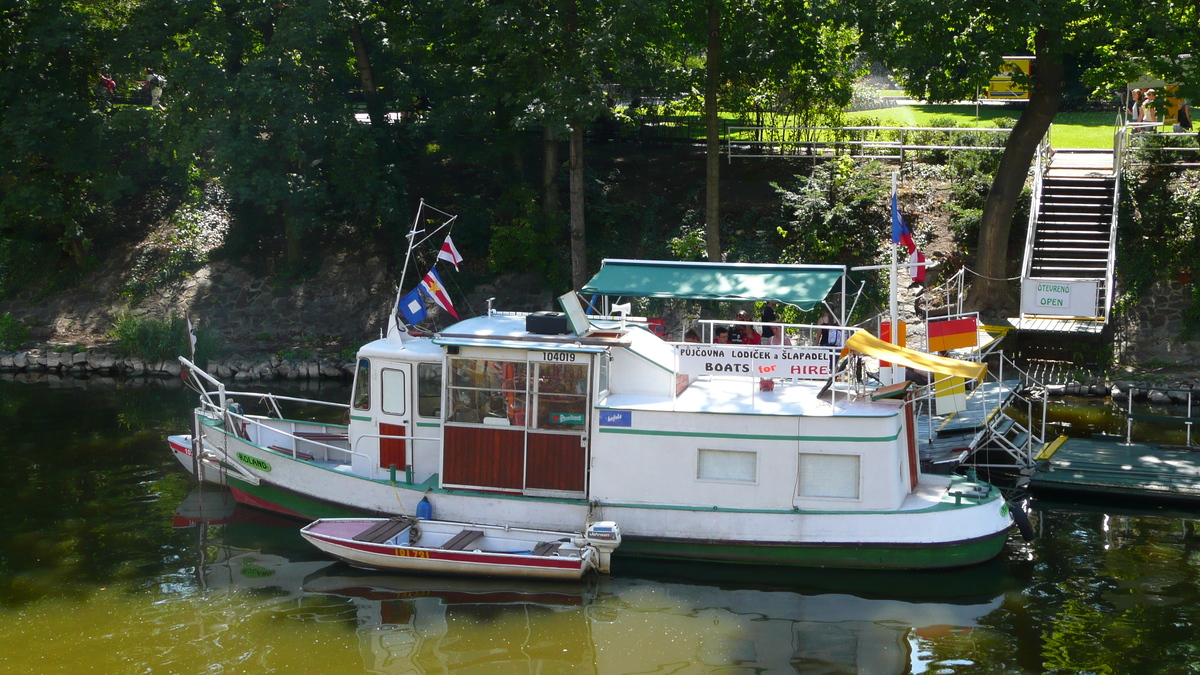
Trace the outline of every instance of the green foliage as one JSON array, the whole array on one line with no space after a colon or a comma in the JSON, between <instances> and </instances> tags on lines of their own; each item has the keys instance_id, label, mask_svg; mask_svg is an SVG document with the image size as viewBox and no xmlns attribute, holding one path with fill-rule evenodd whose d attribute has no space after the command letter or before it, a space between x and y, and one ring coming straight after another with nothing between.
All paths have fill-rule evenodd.
<instances>
[{"instance_id":1,"label":"green foliage","mask_svg":"<svg viewBox=\"0 0 1200 675\"><path fill-rule=\"evenodd\" d=\"M489 264L493 272L499 272L523 270L537 273L544 278L569 276L567 269L569 264L561 253L563 249L562 240L563 222L557 218L550 222L540 216L536 202L536 195L531 187L516 185L507 190L496 205L492 218L489 254Z\"/></svg>"},{"instance_id":2,"label":"green foliage","mask_svg":"<svg viewBox=\"0 0 1200 675\"><path fill-rule=\"evenodd\" d=\"M29 339L29 332L28 328L25 324L6 312L0 316L0 350L10 351L14 351L21 348Z\"/></svg>"},{"instance_id":3,"label":"green foliage","mask_svg":"<svg viewBox=\"0 0 1200 675\"><path fill-rule=\"evenodd\" d=\"M151 362L175 360L177 356L189 356L190 350L186 318L173 314L163 318L123 314L118 316L109 335L121 352ZM196 328L196 364L203 368L211 356L215 354L219 345L215 335L203 328Z\"/></svg>"},{"instance_id":4,"label":"green foliage","mask_svg":"<svg viewBox=\"0 0 1200 675\"><path fill-rule=\"evenodd\" d=\"M29 240L0 238L0 299L8 298L25 289L36 289L40 280L42 289L51 285L58 257L57 247Z\"/></svg>"},{"instance_id":5,"label":"green foliage","mask_svg":"<svg viewBox=\"0 0 1200 675\"><path fill-rule=\"evenodd\" d=\"M774 186L781 198L785 224L776 230L785 241L779 262L817 264L868 265L877 262L882 243L890 239L889 216L885 206L888 184L878 163L859 164L845 157L818 164L810 176L797 176L792 187ZM884 296L885 290L877 275L867 280L866 298L870 301L877 301Z\"/></svg>"},{"instance_id":6,"label":"green foliage","mask_svg":"<svg viewBox=\"0 0 1200 675\"><path fill-rule=\"evenodd\" d=\"M1177 282L1194 278L1199 272L1195 263L1200 257L1200 172L1192 170L1181 172L1169 166L1148 165L1127 171L1122 182L1132 188L1122 192L1118 216L1122 225L1118 232L1120 255L1117 259L1117 272L1123 293L1117 302L1118 311L1129 311L1156 282ZM1200 290L1191 282L1192 301L1182 318L1182 337L1187 338L1200 333Z\"/></svg>"},{"instance_id":7,"label":"green foliage","mask_svg":"<svg viewBox=\"0 0 1200 675\"><path fill-rule=\"evenodd\" d=\"M157 290L188 277L209 261L211 252L223 243L228 229L228 215L223 208L223 194L218 185L212 185L207 199L182 207L173 214L167 227L156 230L135 252L132 268L122 291L132 302L137 303Z\"/></svg>"}]
</instances>

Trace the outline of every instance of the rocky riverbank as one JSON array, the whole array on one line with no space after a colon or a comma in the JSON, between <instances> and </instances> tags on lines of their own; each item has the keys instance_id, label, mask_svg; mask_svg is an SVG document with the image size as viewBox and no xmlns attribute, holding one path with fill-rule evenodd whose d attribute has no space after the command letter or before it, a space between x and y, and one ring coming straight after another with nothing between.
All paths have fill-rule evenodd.
<instances>
[{"instance_id":1,"label":"rocky riverbank","mask_svg":"<svg viewBox=\"0 0 1200 675\"><path fill-rule=\"evenodd\" d=\"M156 362L119 355L103 349L77 350L32 349L27 351L0 354L0 373L41 373L82 378L95 376L124 377L179 377L182 368L178 361L170 360ZM287 359L277 354L233 355L210 360L205 371L221 380L238 382L251 381L336 379L348 379L352 377L355 362L337 357L317 357L302 359Z\"/></svg>"}]
</instances>

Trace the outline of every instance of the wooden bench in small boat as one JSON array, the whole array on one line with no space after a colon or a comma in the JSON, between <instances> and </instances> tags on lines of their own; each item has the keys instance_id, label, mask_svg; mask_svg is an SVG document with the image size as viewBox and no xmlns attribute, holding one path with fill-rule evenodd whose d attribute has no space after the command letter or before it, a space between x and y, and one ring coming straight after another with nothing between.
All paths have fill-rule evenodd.
<instances>
[{"instance_id":1,"label":"wooden bench in small boat","mask_svg":"<svg viewBox=\"0 0 1200 675\"><path fill-rule=\"evenodd\" d=\"M324 442L329 442L348 441L348 434L331 433L323 432L295 432L294 436L301 439L306 440Z\"/></svg>"},{"instance_id":2,"label":"wooden bench in small boat","mask_svg":"<svg viewBox=\"0 0 1200 675\"><path fill-rule=\"evenodd\" d=\"M463 530L441 546L442 550L464 550L469 546L485 535L482 531L474 530Z\"/></svg>"},{"instance_id":3,"label":"wooden bench in small boat","mask_svg":"<svg viewBox=\"0 0 1200 675\"><path fill-rule=\"evenodd\" d=\"M411 521L400 518L393 518L378 523L361 533L353 537L353 540L368 543L382 543L387 541L411 525Z\"/></svg>"},{"instance_id":4,"label":"wooden bench in small boat","mask_svg":"<svg viewBox=\"0 0 1200 675\"><path fill-rule=\"evenodd\" d=\"M296 458L308 461L315 461L315 457L313 454L297 450L293 451L293 450L285 447L274 445L268 446L268 448L282 454L290 456L294 455Z\"/></svg>"}]
</instances>

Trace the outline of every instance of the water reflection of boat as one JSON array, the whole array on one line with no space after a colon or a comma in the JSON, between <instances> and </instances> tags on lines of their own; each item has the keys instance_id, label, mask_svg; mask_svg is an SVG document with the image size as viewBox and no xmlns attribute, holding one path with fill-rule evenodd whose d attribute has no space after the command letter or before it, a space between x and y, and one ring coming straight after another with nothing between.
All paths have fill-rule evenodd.
<instances>
[{"instance_id":1,"label":"water reflection of boat","mask_svg":"<svg viewBox=\"0 0 1200 675\"><path fill-rule=\"evenodd\" d=\"M915 660L928 660L931 646L944 639L957 639L975 629L983 617L1000 607L1004 595L981 596L959 602L927 602L868 598L848 593L800 593L625 578L602 579L589 584L502 583L487 580L409 577L375 574L338 566L325 569L304 580L305 591L349 599L357 610L359 649L369 673L467 672L516 667L533 672L567 669L598 673L651 672L711 672L713 668L738 667L762 671L907 673Z\"/></svg>"},{"instance_id":2,"label":"water reflection of boat","mask_svg":"<svg viewBox=\"0 0 1200 675\"><path fill-rule=\"evenodd\" d=\"M359 571L342 564L316 559L292 522L240 507L225 525L195 528L205 587L210 591L227 590L235 602L215 610L239 617L264 612L294 620L291 630L318 632L333 624L349 622L354 631L344 635L356 645L366 671L379 674L430 673L579 671L598 674L640 672L706 673L730 667L761 671L882 674L911 672L914 663L934 661L940 645L959 640L978 628L1003 602L1010 579L1003 565L979 566L951 573L858 573L749 568L663 563L659 567L619 565L615 577L581 582L547 582L391 575Z\"/></svg>"}]
</instances>

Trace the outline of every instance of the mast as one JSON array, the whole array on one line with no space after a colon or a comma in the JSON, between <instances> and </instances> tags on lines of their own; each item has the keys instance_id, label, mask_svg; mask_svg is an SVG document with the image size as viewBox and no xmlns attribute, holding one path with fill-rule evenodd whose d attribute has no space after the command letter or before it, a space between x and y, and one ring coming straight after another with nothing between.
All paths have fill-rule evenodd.
<instances>
[{"instance_id":1,"label":"mast","mask_svg":"<svg viewBox=\"0 0 1200 675\"><path fill-rule=\"evenodd\" d=\"M450 228L458 216L451 214L426 204L423 198L421 198L416 216L406 236L408 243L404 261L395 299L392 305L388 323L388 336L392 335L390 330L395 329L398 335L403 333L399 320L399 303L404 293L404 283L408 267L414 249L442 230ZM420 227L422 212L426 207L448 218L432 231L426 234L424 229L417 229ZM425 236L418 241L417 236L425 233Z\"/></svg>"}]
</instances>

